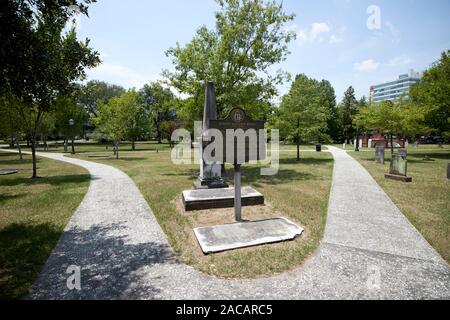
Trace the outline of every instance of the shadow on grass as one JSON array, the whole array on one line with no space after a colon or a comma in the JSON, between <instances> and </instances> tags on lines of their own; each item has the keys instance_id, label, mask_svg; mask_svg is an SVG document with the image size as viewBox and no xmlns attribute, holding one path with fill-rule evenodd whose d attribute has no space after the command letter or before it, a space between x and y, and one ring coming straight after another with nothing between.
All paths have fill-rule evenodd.
<instances>
[{"instance_id":1,"label":"shadow on grass","mask_svg":"<svg viewBox=\"0 0 450 320\"><path fill-rule=\"evenodd\" d=\"M160 293L159 289L153 286L159 278L155 273L153 281L139 273L155 265L164 265L164 269L179 263L169 246L161 243L149 242L132 243L128 240L126 224L116 223L107 225L95 225L86 230L74 228L63 233L53 254L48 261L30 296L31 299L114 299L123 298L130 299L145 298L149 299L154 298ZM79 266L81 270L81 290L68 290L66 285L68 276L66 273L67 267L72 265Z\"/></svg>"},{"instance_id":2,"label":"shadow on grass","mask_svg":"<svg viewBox=\"0 0 450 320\"><path fill-rule=\"evenodd\" d=\"M77 175L54 176L50 177L39 177L34 179L21 177L10 179L0 180L0 186L10 186L23 185L21 184L27 185L48 184L52 185L57 186L70 183L80 183L91 180L91 176L88 174L81 174ZM95 177L92 178L95 179Z\"/></svg>"},{"instance_id":3,"label":"shadow on grass","mask_svg":"<svg viewBox=\"0 0 450 320\"><path fill-rule=\"evenodd\" d=\"M179 263L168 245L152 242L136 244L127 244L127 236L114 236L110 234L126 227L119 224L113 224L106 226L94 226L87 230L73 229L61 234L62 229L58 229L53 225L47 223L33 226L25 224L14 224L0 231L0 299L21 299L27 296L32 285L42 269L42 272L30 296L31 299L96 299L123 298L134 299L143 297L154 298L160 291L148 282L144 282L138 272L142 268L158 264L174 264ZM80 266L81 270L81 284L82 290L68 290L66 285L67 279L70 275L65 272L70 265ZM57 242L54 255L48 259ZM47 260L47 265L42 268Z\"/></svg>"},{"instance_id":4,"label":"shadow on grass","mask_svg":"<svg viewBox=\"0 0 450 320\"><path fill-rule=\"evenodd\" d=\"M119 161L140 161L148 159L144 157L125 157L127 156L121 157L119 156L118 162ZM116 160L115 157L114 158L110 158L110 160Z\"/></svg>"},{"instance_id":5,"label":"shadow on grass","mask_svg":"<svg viewBox=\"0 0 450 320\"><path fill-rule=\"evenodd\" d=\"M21 194L8 195L0 194L0 204L10 200L21 198L27 195L24 193L19 193Z\"/></svg>"},{"instance_id":6,"label":"shadow on grass","mask_svg":"<svg viewBox=\"0 0 450 320\"><path fill-rule=\"evenodd\" d=\"M420 162L425 156L429 156L432 159L437 159L450 160L450 152L444 153L446 152L425 152L425 151L422 153L412 153L408 154L408 159L414 158L414 160L418 158ZM424 161L422 162L426 162L428 161Z\"/></svg>"},{"instance_id":7,"label":"shadow on grass","mask_svg":"<svg viewBox=\"0 0 450 320\"><path fill-rule=\"evenodd\" d=\"M250 183L255 186L259 186L263 184L275 185L293 181L318 180L322 179L320 177L315 175L308 172L302 172L290 169L282 169L280 168L277 174L272 176L265 176L261 175L259 167L242 167L242 179L243 183ZM233 170L227 171L227 177L230 182L233 182L234 176Z\"/></svg>"},{"instance_id":8,"label":"shadow on grass","mask_svg":"<svg viewBox=\"0 0 450 320\"><path fill-rule=\"evenodd\" d=\"M188 169L180 172L162 173L163 176L176 176L185 177L191 180L197 179L199 175L199 173L198 169Z\"/></svg>"},{"instance_id":9,"label":"shadow on grass","mask_svg":"<svg viewBox=\"0 0 450 320\"><path fill-rule=\"evenodd\" d=\"M0 231L0 299L17 299L24 298L28 293L29 288L45 262L58 239L61 231L49 223L37 225L13 224L1 230Z\"/></svg>"},{"instance_id":10,"label":"shadow on grass","mask_svg":"<svg viewBox=\"0 0 450 320\"><path fill-rule=\"evenodd\" d=\"M316 165L316 164L320 165L321 164L332 163L334 159L330 158L310 158L312 157L304 158L300 157L300 158L299 162L295 157L293 158L281 158L279 161L280 164L293 164L291 165L297 164Z\"/></svg>"},{"instance_id":11,"label":"shadow on grass","mask_svg":"<svg viewBox=\"0 0 450 320\"><path fill-rule=\"evenodd\" d=\"M27 159L21 160L18 158L16 159L0 160L0 165L20 165L29 164L31 168L32 162L32 160L31 159ZM38 163L41 161L38 157L36 160L36 163Z\"/></svg>"},{"instance_id":12,"label":"shadow on grass","mask_svg":"<svg viewBox=\"0 0 450 320\"><path fill-rule=\"evenodd\" d=\"M119 151L124 151L128 152L133 151L139 152L140 151L154 151L158 150L161 151L170 150L169 144L163 143L164 144L150 143L144 144L136 143L136 149L132 151L131 143L121 143L119 146ZM108 144L98 143L92 142L94 143L89 143L75 144L75 149L76 153L81 154L93 152L110 151L112 152L113 148L112 144ZM42 146L38 147L36 151L39 152L63 152L63 145L59 143L57 147L52 144L51 143L46 151ZM31 149L24 146L24 150L28 151ZM68 149L70 152L71 146L69 143ZM9 149L15 149L13 148L6 148Z\"/></svg>"}]
</instances>

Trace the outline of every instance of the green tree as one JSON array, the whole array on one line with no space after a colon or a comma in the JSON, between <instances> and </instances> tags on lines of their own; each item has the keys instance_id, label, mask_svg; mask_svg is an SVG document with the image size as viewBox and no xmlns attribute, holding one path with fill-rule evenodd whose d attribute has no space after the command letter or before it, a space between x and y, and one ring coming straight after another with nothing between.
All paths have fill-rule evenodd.
<instances>
[{"instance_id":1,"label":"green tree","mask_svg":"<svg viewBox=\"0 0 450 320\"><path fill-rule=\"evenodd\" d=\"M48 137L54 133L55 129L55 116L53 112L48 112L43 115L43 116L39 127L37 133L38 136L43 143L44 150L48 150Z\"/></svg>"},{"instance_id":2,"label":"green tree","mask_svg":"<svg viewBox=\"0 0 450 320\"><path fill-rule=\"evenodd\" d=\"M351 85L344 94L343 100L339 106L338 110L340 122L340 125L342 129L342 133L344 140L348 143L350 143L350 140L354 138L355 128L353 124L353 120L357 113L358 108L358 104L356 99L354 90Z\"/></svg>"},{"instance_id":3,"label":"green tree","mask_svg":"<svg viewBox=\"0 0 450 320\"><path fill-rule=\"evenodd\" d=\"M234 107L239 106L243 108L249 116L259 118L267 116L269 102L277 93L276 86L284 81L289 76L280 70L273 77L269 73L269 69L274 65L284 60L289 52L287 44L296 37L294 32L286 31L283 27L285 23L293 20L294 15L284 13L282 5L272 1L254 0L216 0L220 7L219 11L215 13L216 22L215 27L212 31L205 26L200 27L191 41L183 47L178 44L166 52L167 56L172 58L175 68L174 72L165 71L164 73L170 84L180 92L188 96L177 111L184 119L200 119L202 115L202 108L204 97L204 84L208 81L214 81L216 91L218 116L223 117Z\"/></svg>"},{"instance_id":4,"label":"green tree","mask_svg":"<svg viewBox=\"0 0 450 320\"><path fill-rule=\"evenodd\" d=\"M322 91L321 99L321 103L323 107L327 110L328 115L327 124L327 128L325 132L330 138L333 142L338 142L342 140L342 131L340 125L337 107L336 104L336 98L334 89L329 81L323 79L319 84Z\"/></svg>"},{"instance_id":5,"label":"green tree","mask_svg":"<svg viewBox=\"0 0 450 320\"><path fill-rule=\"evenodd\" d=\"M177 121L173 120L165 120L160 123L162 135L169 143L170 148L174 147L173 146L173 142L171 138L174 131L180 127L180 125Z\"/></svg>"},{"instance_id":6,"label":"green tree","mask_svg":"<svg viewBox=\"0 0 450 320\"><path fill-rule=\"evenodd\" d=\"M97 116L93 118L94 123L108 138L114 142L114 150L117 160L119 157L119 145L120 141L126 138L132 139L132 145L142 129L137 127L141 124L140 120L143 116L144 112L144 107L141 102L137 93L133 88L125 93L117 97L113 97L107 104L98 101L98 108Z\"/></svg>"},{"instance_id":7,"label":"green tree","mask_svg":"<svg viewBox=\"0 0 450 320\"><path fill-rule=\"evenodd\" d=\"M21 102L11 94L6 94L0 97L0 136L11 140L10 146L12 147L16 144L19 152L19 156L22 161L23 157L21 149L20 139L23 134L23 128L22 121L20 115L17 111ZM16 107L11 107L12 103L16 105Z\"/></svg>"},{"instance_id":8,"label":"green tree","mask_svg":"<svg viewBox=\"0 0 450 320\"><path fill-rule=\"evenodd\" d=\"M166 121L172 121L176 119L175 106L176 106L174 94L169 90L171 89L163 87L161 83L157 82L154 82L149 84L145 84L143 88L139 92L141 100L145 107L145 110L150 120L151 126L156 132L156 138L159 144L162 143L163 134L161 124Z\"/></svg>"},{"instance_id":9,"label":"green tree","mask_svg":"<svg viewBox=\"0 0 450 320\"><path fill-rule=\"evenodd\" d=\"M118 85L110 84L103 81L93 80L88 82L84 85L80 86L79 91L77 98L78 102L84 106L91 116L96 116L98 106L97 101L101 101L103 103L107 103L112 98L120 95L126 92L124 88Z\"/></svg>"},{"instance_id":10,"label":"green tree","mask_svg":"<svg viewBox=\"0 0 450 320\"><path fill-rule=\"evenodd\" d=\"M424 107L427 111L425 118L425 121L428 127L432 128L438 133L450 139L450 49L446 52L443 52L439 61L429 69L425 71L424 75L420 81L411 89L411 96L413 101Z\"/></svg>"},{"instance_id":11,"label":"green tree","mask_svg":"<svg viewBox=\"0 0 450 320\"><path fill-rule=\"evenodd\" d=\"M82 133L85 125L89 117L87 112L84 107L78 104L73 97L63 96L59 96L55 102L56 106L55 110L55 125L57 130L64 138L64 143L66 143L69 139L72 140L72 153L75 153L74 140L76 135L78 135Z\"/></svg>"},{"instance_id":12,"label":"green tree","mask_svg":"<svg viewBox=\"0 0 450 320\"><path fill-rule=\"evenodd\" d=\"M391 147L391 156L394 151L393 136L402 134L402 135L423 133L428 131L429 129L423 124L425 115L424 109L408 101L398 100L396 101L384 101L365 106L360 109L358 114L354 119L354 124L360 127L363 127L370 130L374 130L389 135Z\"/></svg>"},{"instance_id":13,"label":"green tree","mask_svg":"<svg viewBox=\"0 0 450 320\"><path fill-rule=\"evenodd\" d=\"M4 0L2 4L2 15L0 21L1 38L0 63L1 61L0 88L1 92L11 92L20 100L25 108L20 108L20 114L27 134L31 142L33 165L33 178L37 177L35 145L40 126L45 115L53 110L56 97L70 93L74 88L74 81L85 78L85 69L96 65L100 62L97 53L89 47L89 40L78 41L74 27L66 33L62 33L67 23L76 14L87 14L88 4L95 1L85 0L60 1L56 0Z\"/></svg>"},{"instance_id":14,"label":"green tree","mask_svg":"<svg viewBox=\"0 0 450 320\"><path fill-rule=\"evenodd\" d=\"M295 79L288 94L283 97L280 107L279 127L281 131L281 135L290 138L295 141L297 148L297 160L300 160L300 145L301 141L314 140L318 142L328 138L325 133L327 128L327 121L329 116L327 108L323 103L324 97L322 88L319 82L304 75L300 73Z\"/></svg>"}]
</instances>

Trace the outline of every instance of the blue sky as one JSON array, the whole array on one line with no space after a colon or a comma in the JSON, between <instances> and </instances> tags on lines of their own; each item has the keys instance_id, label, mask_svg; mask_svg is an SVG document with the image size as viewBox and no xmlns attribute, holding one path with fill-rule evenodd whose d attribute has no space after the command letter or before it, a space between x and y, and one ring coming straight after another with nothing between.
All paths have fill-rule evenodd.
<instances>
[{"instance_id":1,"label":"blue sky","mask_svg":"<svg viewBox=\"0 0 450 320\"><path fill-rule=\"evenodd\" d=\"M450 0L373 0L369 1L359 0L284 0L285 12L297 14L294 21L285 26L297 33L297 40L289 45L291 53L282 64L274 66L274 70L281 68L293 74L304 73L312 78L329 80L335 88L338 99L342 97L344 91L351 85L355 88L358 97L367 95L371 84L392 80L411 69L422 71L439 58L441 52L450 48ZM103 65L88 71L88 79L102 80L128 87L140 87L146 82L160 79L162 69L172 69L171 60L163 53L177 42L184 44L192 38L197 28L203 24L213 28L215 12L219 6L212 0L100 0L90 7L90 18L82 17L77 25L79 37L91 39L91 45L100 52ZM366 13L369 5L376 5L380 11L380 28L370 29L366 26L371 14ZM289 89L289 83L279 87L281 95Z\"/></svg>"}]
</instances>

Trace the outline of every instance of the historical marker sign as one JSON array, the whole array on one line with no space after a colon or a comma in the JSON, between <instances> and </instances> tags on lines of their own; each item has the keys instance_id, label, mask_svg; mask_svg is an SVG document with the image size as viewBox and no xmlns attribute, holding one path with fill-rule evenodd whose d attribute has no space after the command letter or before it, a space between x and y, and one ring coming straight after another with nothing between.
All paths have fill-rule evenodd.
<instances>
[{"instance_id":1,"label":"historical marker sign","mask_svg":"<svg viewBox=\"0 0 450 320\"><path fill-rule=\"evenodd\" d=\"M221 132L223 139L223 149L221 162L225 163L238 164L246 163L250 161L263 160L265 159L265 148L266 138L264 130L264 120L250 120L242 109L238 108L234 108L225 120L210 120L210 129L216 129Z\"/></svg>"},{"instance_id":2,"label":"historical marker sign","mask_svg":"<svg viewBox=\"0 0 450 320\"><path fill-rule=\"evenodd\" d=\"M255 121L248 118L243 110L239 108L234 108L225 120L210 120L210 129L216 129L219 133L214 139L222 139L222 144L216 144L216 147L222 148L222 152L221 159L218 159L217 150L214 156L216 161L220 161L224 163L232 163L234 166L234 185L235 197L234 201L235 213L235 221L241 221L241 164L254 160L261 160L265 159L265 145L266 141L264 127L264 121Z\"/></svg>"}]
</instances>

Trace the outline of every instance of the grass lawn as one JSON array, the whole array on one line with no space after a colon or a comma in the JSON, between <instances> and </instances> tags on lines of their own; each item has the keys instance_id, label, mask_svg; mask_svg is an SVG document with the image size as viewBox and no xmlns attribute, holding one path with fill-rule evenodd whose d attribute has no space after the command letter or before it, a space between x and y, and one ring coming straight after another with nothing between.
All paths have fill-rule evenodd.
<instances>
[{"instance_id":1,"label":"grass lawn","mask_svg":"<svg viewBox=\"0 0 450 320\"><path fill-rule=\"evenodd\" d=\"M389 171L389 160L383 165L374 163L374 151L357 153L353 152L349 153L365 167L403 213L445 260L450 264L450 181L446 179L447 165L450 161L450 145L440 149L433 145L422 145L418 148L408 147L408 175L414 179L411 183L407 183L385 179L383 175ZM423 161L425 154L435 161ZM390 159L390 151L386 149L386 159Z\"/></svg>"},{"instance_id":2,"label":"grass lawn","mask_svg":"<svg viewBox=\"0 0 450 320\"><path fill-rule=\"evenodd\" d=\"M11 175L0 176L0 299L16 299L25 298L33 282L43 266L55 245L61 233L87 191L90 177L85 169L58 161L38 157L38 173L41 178L31 180L31 156L24 155L24 160L20 161L18 155L0 152L0 169L12 168L19 169L27 169Z\"/></svg>"},{"instance_id":3,"label":"grass lawn","mask_svg":"<svg viewBox=\"0 0 450 320\"><path fill-rule=\"evenodd\" d=\"M316 249L323 236L332 175L333 161L330 153L304 152L300 162L295 161L295 154L288 151L280 151L280 170L277 176L259 176L259 166L243 165L243 184L252 186L265 195L266 206L243 207L243 219L254 219L278 216L284 216L301 225L305 230L304 235L293 241L243 249L204 256L192 232L194 227L233 222L233 209L225 209L198 211L183 213L180 196L182 190L190 189L194 180L198 174L198 165L177 166L171 162L169 150L157 152L132 152L122 153L121 159L115 160L112 156L108 159L96 158L89 158L89 154L79 154L75 157L112 165L126 172L135 182L148 202L175 251L183 261L206 273L225 278L252 278L271 275L297 267Z\"/></svg>"}]
</instances>

